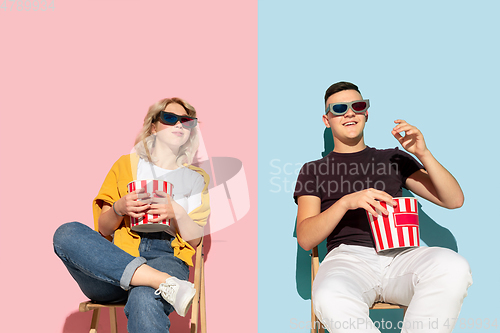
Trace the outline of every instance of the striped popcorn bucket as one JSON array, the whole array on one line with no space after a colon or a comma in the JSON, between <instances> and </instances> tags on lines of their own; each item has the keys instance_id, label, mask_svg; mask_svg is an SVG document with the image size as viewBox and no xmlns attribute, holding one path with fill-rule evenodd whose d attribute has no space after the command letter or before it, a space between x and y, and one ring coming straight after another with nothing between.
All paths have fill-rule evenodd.
<instances>
[{"instance_id":1,"label":"striped popcorn bucket","mask_svg":"<svg viewBox=\"0 0 500 333\"><path fill-rule=\"evenodd\" d=\"M390 214L384 215L377 209L378 218L375 218L372 214L367 212L368 218L375 243L377 252L390 249L412 247L419 247L419 227L417 199L412 197L393 198L397 203L397 207L392 207L383 202L379 202Z\"/></svg>"},{"instance_id":2,"label":"striped popcorn bucket","mask_svg":"<svg viewBox=\"0 0 500 333\"><path fill-rule=\"evenodd\" d=\"M156 232L163 231L169 228L171 221L170 219L166 219L155 222L149 221L160 216L157 214L146 214L139 218L130 217L131 227L132 230L140 232ZM173 184L165 181L157 180L137 180L131 182L127 185L129 193L138 190L142 188L146 189L146 192L151 194L152 197L158 197L155 193L155 191L159 190L164 192L171 196L172 196Z\"/></svg>"}]
</instances>

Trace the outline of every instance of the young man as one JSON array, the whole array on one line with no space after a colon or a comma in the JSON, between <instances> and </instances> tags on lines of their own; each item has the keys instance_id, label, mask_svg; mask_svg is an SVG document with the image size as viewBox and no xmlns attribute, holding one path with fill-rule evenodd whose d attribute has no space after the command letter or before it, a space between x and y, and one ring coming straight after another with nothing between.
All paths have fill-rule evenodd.
<instances>
[{"instance_id":1,"label":"young man","mask_svg":"<svg viewBox=\"0 0 500 333\"><path fill-rule=\"evenodd\" d=\"M297 240L302 248L308 251L327 238L328 254L322 262L314 282L312 296L316 315L329 332L380 332L369 318L369 309L374 302L381 301L408 306L404 322L400 326L403 332L451 332L472 280L469 265L463 257L448 249L436 247L423 247L376 252L366 213L367 211L377 216L376 209L387 216L388 212L380 202L393 206L398 203L392 198L401 197L403 187L440 206L452 209L461 207L464 200L462 190L453 176L436 160L427 147L422 133L415 127L402 120L396 120L392 133L406 151L416 156L421 164L407 153L397 148L380 150L365 145L363 133L368 116L369 101L363 99L356 85L346 82L338 82L327 89L325 96L326 111L322 118L327 128L331 128L334 142L334 150L322 159L304 164L299 174L294 195L298 207L297 220Z\"/></svg>"}]
</instances>

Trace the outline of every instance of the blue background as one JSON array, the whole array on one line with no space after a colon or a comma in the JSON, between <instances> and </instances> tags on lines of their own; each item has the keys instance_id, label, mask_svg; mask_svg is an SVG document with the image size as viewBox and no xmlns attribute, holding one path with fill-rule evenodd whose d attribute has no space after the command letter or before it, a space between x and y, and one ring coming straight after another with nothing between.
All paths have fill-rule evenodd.
<instances>
[{"instance_id":1,"label":"blue background","mask_svg":"<svg viewBox=\"0 0 500 333\"><path fill-rule=\"evenodd\" d=\"M500 65L499 42L500 24L498 18L500 3L496 1L421 1L417 2L377 1L259 1L259 121L259 332L306 332L310 316L310 300L300 292L296 276L298 245L294 236L296 206L292 196L297 173L303 163L320 158L324 148L324 125L321 121L324 91L332 83L345 80L358 84L364 97L371 100L370 116L365 131L365 141L370 147L385 148L400 146L390 133L396 118L404 119L421 130L432 153L459 180L467 200L462 208L450 211L420 199L423 211L439 225L449 230L455 238L459 253L470 262L474 281L464 302L460 316L462 322L472 319L500 319L498 245L500 231L498 213L498 130L500 107L498 102ZM454 331L482 331L475 322L472 329L460 329L460 320ZM306 276L311 273L307 265L302 267Z\"/></svg>"}]
</instances>

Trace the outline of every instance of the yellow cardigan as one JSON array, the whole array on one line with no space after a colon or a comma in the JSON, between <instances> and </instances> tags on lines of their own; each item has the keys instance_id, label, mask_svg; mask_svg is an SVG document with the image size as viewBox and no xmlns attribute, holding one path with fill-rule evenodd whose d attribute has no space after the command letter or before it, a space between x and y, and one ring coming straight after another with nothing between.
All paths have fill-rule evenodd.
<instances>
[{"instance_id":1,"label":"yellow cardigan","mask_svg":"<svg viewBox=\"0 0 500 333\"><path fill-rule=\"evenodd\" d=\"M98 223L98 219L101 213L103 201L111 205L122 197L128 193L127 184L137 178L137 167L139 160L138 154L133 153L129 155L123 155L113 166L106 177L100 190L93 202L93 213L95 230L99 232ZM138 257L139 253L140 236L130 229L130 220L129 216L125 216L119 227L114 231L114 237L106 237L109 241L113 240L114 244L131 255ZM210 213L210 208L208 191L209 177L203 169L188 165L184 166L199 173L204 177L205 185L201 197L202 204L189 213L190 218L200 225L204 226L207 222L208 217ZM182 239L178 233L171 243L175 255L189 265L193 267L192 257L196 250L188 243Z\"/></svg>"}]
</instances>

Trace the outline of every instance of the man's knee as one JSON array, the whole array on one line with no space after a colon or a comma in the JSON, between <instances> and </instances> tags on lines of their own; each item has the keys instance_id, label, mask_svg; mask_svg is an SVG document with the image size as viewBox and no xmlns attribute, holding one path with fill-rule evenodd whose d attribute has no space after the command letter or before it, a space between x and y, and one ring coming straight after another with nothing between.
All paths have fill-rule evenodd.
<instances>
[{"instance_id":1,"label":"man's knee","mask_svg":"<svg viewBox=\"0 0 500 333\"><path fill-rule=\"evenodd\" d=\"M455 294L461 297L464 293L466 294L467 289L472 283L471 269L467 260L457 253L448 249L437 249L434 251L435 257L435 265L434 270L435 272L434 283L439 283L445 293L450 294L449 296L453 296Z\"/></svg>"},{"instance_id":2,"label":"man's knee","mask_svg":"<svg viewBox=\"0 0 500 333\"><path fill-rule=\"evenodd\" d=\"M472 276L470 266L466 259L461 256L457 253L452 252L455 254L446 264L448 271L449 287L455 292L462 293L462 292L466 294L468 288L472 283Z\"/></svg>"},{"instance_id":3,"label":"man's knee","mask_svg":"<svg viewBox=\"0 0 500 333\"><path fill-rule=\"evenodd\" d=\"M471 275L471 272L469 264L466 259L457 253L451 250L443 248L439 251L437 255L438 260L438 265L441 266L441 271L447 272L450 275L460 277L467 277Z\"/></svg>"},{"instance_id":4,"label":"man's knee","mask_svg":"<svg viewBox=\"0 0 500 333\"><path fill-rule=\"evenodd\" d=\"M368 311L368 304L370 301L370 292L363 292L354 280L348 281L343 279L337 280L333 279L329 281L322 281L322 283L314 286L312 295L314 310L317 314L323 314L329 317L335 314L340 316L344 313L349 312L349 309L353 307L360 308L358 307L364 308Z\"/></svg>"}]
</instances>

